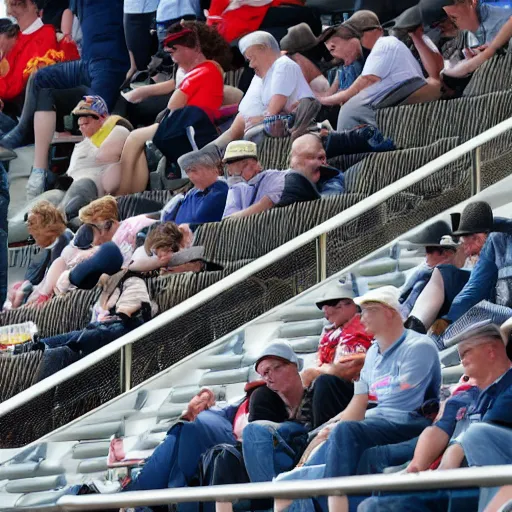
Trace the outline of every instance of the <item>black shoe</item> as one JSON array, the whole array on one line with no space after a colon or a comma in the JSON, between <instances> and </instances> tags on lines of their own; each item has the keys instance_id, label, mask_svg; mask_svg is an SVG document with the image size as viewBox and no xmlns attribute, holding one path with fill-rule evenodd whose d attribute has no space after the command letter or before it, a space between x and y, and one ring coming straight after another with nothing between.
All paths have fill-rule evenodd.
<instances>
[{"instance_id":1,"label":"black shoe","mask_svg":"<svg viewBox=\"0 0 512 512\"><path fill-rule=\"evenodd\" d=\"M405 328L413 330L421 334L425 334L428 332L427 331L423 323L417 318L413 316L409 316L407 320L405 321L404 326Z\"/></svg>"}]
</instances>

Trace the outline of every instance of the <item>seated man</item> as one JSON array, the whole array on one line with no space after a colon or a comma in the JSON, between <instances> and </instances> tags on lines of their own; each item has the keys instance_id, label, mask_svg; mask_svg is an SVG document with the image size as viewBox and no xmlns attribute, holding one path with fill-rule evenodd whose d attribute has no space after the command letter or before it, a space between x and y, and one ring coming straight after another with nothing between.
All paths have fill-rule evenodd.
<instances>
[{"instance_id":1,"label":"seated man","mask_svg":"<svg viewBox=\"0 0 512 512\"><path fill-rule=\"evenodd\" d=\"M409 237L407 241L414 246L424 247L426 254L425 261L413 269L406 281L400 289L401 294L399 300L402 305L401 309L401 313L404 318L408 317L418 297L430 279L432 273L437 266L444 264L457 266L455 261L458 249L458 245L451 236L451 230L448 224L443 221L437 221L428 226L421 232L414 236Z\"/></svg>"},{"instance_id":2,"label":"seated man","mask_svg":"<svg viewBox=\"0 0 512 512\"><path fill-rule=\"evenodd\" d=\"M472 270L478 260L480 253L490 231L494 230L492 210L486 202L474 202L467 205L463 212L458 226L452 221L455 236L460 236L460 242L465 261L450 264L444 263L440 264L434 269L428 282L417 297L413 307L406 322L406 326L423 333L431 327L437 328L437 318L446 314L449 310L453 301L468 281ZM507 225L501 219L497 219L496 228Z\"/></svg>"},{"instance_id":3,"label":"seated man","mask_svg":"<svg viewBox=\"0 0 512 512\"><path fill-rule=\"evenodd\" d=\"M472 380L471 386L447 400L442 416L435 424L424 430L417 440L411 444L411 461L407 467L407 472L427 471L442 454L440 469L459 468L464 458L470 466L502 464L512 464L512 454L510 450L510 439L512 423L510 404L512 385L512 372L505 345L506 338L495 324L485 323L478 326L471 325L450 341L456 342L466 377ZM366 512L388 510L401 510L404 503L414 502L418 511L429 510L428 501L433 499L440 503L449 502L449 491L443 491L441 496L429 496L429 493L422 493L421 498L413 496L374 497L367 500L360 508ZM491 499L487 489L481 491L481 498ZM387 447L389 452L400 449L400 445ZM392 464L401 462L393 459ZM478 509L475 502L474 509Z\"/></svg>"},{"instance_id":4,"label":"seated man","mask_svg":"<svg viewBox=\"0 0 512 512\"><path fill-rule=\"evenodd\" d=\"M290 158L290 168L285 178L285 187L278 206L285 206L297 202L314 200L323 196L336 195L344 192L344 175L336 169L326 165L326 153L320 137L314 134L306 134L293 141Z\"/></svg>"},{"instance_id":5,"label":"seated man","mask_svg":"<svg viewBox=\"0 0 512 512\"><path fill-rule=\"evenodd\" d=\"M512 307L512 279L511 275L512 261L512 233L505 231L503 232L493 232L489 233L481 250L478 261L475 266L468 281L459 294L455 297L447 314L435 322L432 328L432 333L438 335L444 332L448 325L455 322L471 308L483 300L491 300L498 305ZM483 202L476 202L467 206L472 208L472 220L476 223L481 223L479 212L486 207L490 210L490 206ZM488 220L486 229L493 226L491 210L490 223ZM459 231L454 234L464 235L462 223Z\"/></svg>"},{"instance_id":6,"label":"seated man","mask_svg":"<svg viewBox=\"0 0 512 512\"><path fill-rule=\"evenodd\" d=\"M194 229L204 223L221 221L225 207L228 191L228 186L225 181L220 180L220 165L217 152L214 147L208 146L196 151L190 152L183 155L177 160L182 171L190 180L194 186L185 196L181 202L177 202L174 207L165 213L162 220L167 221L171 220L179 224L188 224Z\"/></svg>"},{"instance_id":7,"label":"seated man","mask_svg":"<svg viewBox=\"0 0 512 512\"><path fill-rule=\"evenodd\" d=\"M371 291L354 301L361 306L363 326L375 335L375 342L368 351L359 379L355 384L353 399L344 411L333 418L307 449L305 453L311 453L314 447L321 446L306 463L305 467L293 471L282 479L306 479L355 475L359 462L367 450L375 446L398 443L418 436L432 421L422 413L426 402L438 401L441 378L441 370L437 348L429 337L404 329L399 311L398 290L390 285ZM329 497L329 505L339 510L348 510L347 497ZM368 408L370 401L376 402L376 407ZM278 508L282 510L282 502Z\"/></svg>"},{"instance_id":8,"label":"seated man","mask_svg":"<svg viewBox=\"0 0 512 512\"><path fill-rule=\"evenodd\" d=\"M261 166L257 160L257 149L255 143L238 141L229 144L224 158L231 181L239 177L243 181L232 184L229 191L226 208L223 217L241 217L261 212L276 206L285 206L297 202L314 200L322 196L339 194L344 192L344 178L341 172L326 165L326 155L321 138L313 134L307 134L298 138L292 145L290 160L292 166L288 171L270 170L262 171ZM239 157L242 153L254 156Z\"/></svg>"},{"instance_id":9,"label":"seated man","mask_svg":"<svg viewBox=\"0 0 512 512\"><path fill-rule=\"evenodd\" d=\"M281 55L279 45L273 36L265 32L257 31L242 38L239 42L239 47L241 52L249 62L249 66L254 69L255 75L247 92L239 105L239 113L230 129L218 138L214 143L221 149L225 148L230 141L244 138L258 142L263 138L263 122L265 117L291 113L295 108L297 103L309 98L312 105L314 101L313 92L306 81L299 65L286 56Z\"/></svg>"},{"instance_id":10,"label":"seated man","mask_svg":"<svg viewBox=\"0 0 512 512\"><path fill-rule=\"evenodd\" d=\"M226 421L222 421L223 431L211 430L207 416L204 411L195 418L195 422L199 421L197 426L184 423L181 437L187 432L188 450L174 451L178 441L176 427L170 430L167 437L148 460L136 480L129 484L125 490L144 490L171 487L181 487L191 484L198 473L201 455L205 454L203 458L203 465L209 460L208 470L203 466L205 478L215 469L212 483L216 482L215 478L229 479L232 473L221 472L217 475L217 467L227 464L231 450L217 450L214 446L221 443L234 445L246 435L248 424L262 420L267 422L282 423L296 412L302 400L303 388L298 372L299 360L290 347L283 343L273 344L267 346L263 352L261 360L272 361L273 365L266 369L267 373L262 381L246 384L248 395L243 402L222 410ZM277 348L279 357L268 355ZM297 431L303 431L302 427L298 425ZM243 472L247 482L247 476L244 468ZM212 409L210 413L219 413ZM201 435L196 440L195 434ZM235 477L242 477L238 472ZM206 426L203 420L208 420Z\"/></svg>"},{"instance_id":11,"label":"seated man","mask_svg":"<svg viewBox=\"0 0 512 512\"><path fill-rule=\"evenodd\" d=\"M330 40L330 52L348 63L352 63L362 55L361 37L364 33L367 48L371 50L366 60L362 73L348 89L326 97L320 97L319 101L325 105L342 105L339 115L337 129L339 131L351 129L361 124L376 125L375 109L406 103L414 103L432 101L440 98L440 80L431 78L425 80L419 64L405 45L393 36L384 37L382 28L376 15L369 11L358 11L342 25L348 29L343 39L340 37L336 38L336 45Z\"/></svg>"},{"instance_id":12,"label":"seated man","mask_svg":"<svg viewBox=\"0 0 512 512\"><path fill-rule=\"evenodd\" d=\"M248 141L234 141L229 143L226 149L223 161L227 167L229 190L223 217L237 218L247 216L267 210L279 204L284 190L286 172L277 170L267 170L263 171L258 159L256 143Z\"/></svg>"},{"instance_id":13,"label":"seated man","mask_svg":"<svg viewBox=\"0 0 512 512\"><path fill-rule=\"evenodd\" d=\"M59 209L47 201L40 201L30 211L27 218L28 232L33 238L36 244L41 250L37 256L33 258L25 274L24 281L14 284L9 291L8 299L3 308L7 309L20 307L32 293L36 287L43 287L47 272L53 262L59 258L63 250L73 238L73 232L66 227L66 220Z\"/></svg>"},{"instance_id":14,"label":"seated man","mask_svg":"<svg viewBox=\"0 0 512 512\"><path fill-rule=\"evenodd\" d=\"M317 425L321 425L343 411L353 397L354 387L353 382L359 378L360 371L364 364L365 356L372 343L373 335L367 332L361 322L358 306L354 302L354 293L351 283L341 284L336 280L327 290L324 294L316 303L317 307L322 310L330 325L324 328L320 340L317 353L317 366L305 369L301 373L302 380L305 387L309 387L313 382L315 392L313 396L313 416ZM325 400L325 396L329 396L329 400Z\"/></svg>"},{"instance_id":15,"label":"seated man","mask_svg":"<svg viewBox=\"0 0 512 512\"><path fill-rule=\"evenodd\" d=\"M84 140L75 145L66 175L73 180L59 207L66 212L67 218L72 219L78 215L78 210L96 198L109 194L116 194L121 182L121 170L119 162L124 145L129 134L129 130L125 127L117 124L121 117L109 115L107 105L100 96L84 96L71 113L78 118L79 129L84 136ZM48 163L48 151L45 151L43 161L36 155L34 166L27 185L27 198L31 200L44 192L46 179L49 183L55 182L56 177L51 172L46 170Z\"/></svg>"},{"instance_id":16,"label":"seated man","mask_svg":"<svg viewBox=\"0 0 512 512\"><path fill-rule=\"evenodd\" d=\"M422 0L419 5L422 20L424 24L440 28L443 34L452 35L451 24L462 33L462 53L465 58L455 62L449 61L446 66L442 58L435 48L425 43L420 33L410 33L413 42L419 52L422 62L426 69L433 66L438 68L445 86L450 90L461 93L469 81L471 75L479 66L492 57L502 48L507 46L512 36L512 22L510 11L506 8L478 1L464 0L446 0L439 2L431 0Z\"/></svg>"}]
</instances>

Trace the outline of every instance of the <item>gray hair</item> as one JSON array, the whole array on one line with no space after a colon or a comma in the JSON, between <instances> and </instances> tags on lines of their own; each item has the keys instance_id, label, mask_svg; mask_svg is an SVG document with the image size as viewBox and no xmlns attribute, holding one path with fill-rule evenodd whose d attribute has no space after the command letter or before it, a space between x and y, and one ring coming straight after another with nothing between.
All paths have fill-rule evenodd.
<instances>
[{"instance_id":1,"label":"gray hair","mask_svg":"<svg viewBox=\"0 0 512 512\"><path fill-rule=\"evenodd\" d=\"M214 145L210 144L199 150L190 152L183 155L178 158L177 162L180 167L182 172L182 176L191 168L195 166L201 166L215 168L219 167L221 160L218 148Z\"/></svg>"},{"instance_id":2,"label":"gray hair","mask_svg":"<svg viewBox=\"0 0 512 512\"><path fill-rule=\"evenodd\" d=\"M267 47L275 53L280 55L280 49L279 45L277 41L270 33L263 31L255 31L243 37L239 42L239 49L243 56L248 48L255 45L261 45Z\"/></svg>"}]
</instances>

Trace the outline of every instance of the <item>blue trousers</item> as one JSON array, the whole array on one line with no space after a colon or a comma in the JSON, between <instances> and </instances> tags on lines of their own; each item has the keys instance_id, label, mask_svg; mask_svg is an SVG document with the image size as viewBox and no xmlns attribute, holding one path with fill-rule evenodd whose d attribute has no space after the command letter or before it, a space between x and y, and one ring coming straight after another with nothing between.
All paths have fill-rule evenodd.
<instances>
[{"instance_id":1,"label":"blue trousers","mask_svg":"<svg viewBox=\"0 0 512 512\"><path fill-rule=\"evenodd\" d=\"M39 70L31 76L27 85L23 110L18 125L6 134L4 142L8 147L18 147L24 143L29 143L33 138L33 121L37 106L37 100L39 93L42 89L69 89L83 86L90 91L87 93L102 96L111 112L119 96L119 90L126 76L127 69L121 69L106 60L94 63L88 63L81 60L59 63Z\"/></svg>"},{"instance_id":2,"label":"blue trousers","mask_svg":"<svg viewBox=\"0 0 512 512\"><path fill-rule=\"evenodd\" d=\"M127 491L161 489L171 487L183 487L189 485L198 471L201 455L214 446L225 443L234 444L236 443L231 424L223 415L215 411L206 410L200 413L195 421L176 425L170 429L163 443L159 445L148 460L137 478L123 490Z\"/></svg>"},{"instance_id":3,"label":"blue trousers","mask_svg":"<svg viewBox=\"0 0 512 512\"><path fill-rule=\"evenodd\" d=\"M480 466L512 464L512 429L488 423L472 423L462 437L461 443L469 466ZM481 488L479 510L483 511L487 505L492 499L497 492L499 488Z\"/></svg>"},{"instance_id":4,"label":"blue trousers","mask_svg":"<svg viewBox=\"0 0 512 512\"><path fill-rule=\"evenodd\" d=\"M83 330L77 331L73 331L47 338L41 340L46 346L38 373L37 382L45 378L77 361L82 357L87 355L115 340L139 326L143 323L141 319L135 318L127 322L117 321L106 323L91 323Z\"/></svg>"},{"instance_id":5,"label":"blue trousers","mask_svg":"<svg viewBox=\"0 0 512 512\"><path fill-rule=\"evenodd\" d=\"M378 417L373 417L360 421L354 421L340 422L332 431L328 440L329 448L327 454L325 477L334 477L356 475L358 465L366 450L378 446L399 443L417 437L431 422L425 418L419 417L406 423L401 423Z\"/></svg>"},{"instance_id":6,"label":"blue trousers","mask_svg":"<svg viewBox=\"0 0 512 512\"><path fill-rule=\"evenodd\" d=\"M251 482L261 482L270 481L279 474L292 468L300 457L307 443L306 427L298 423L289 421L274 426L268 423L254 422L247 425L244 430L242 447L245 466Z\"/></svg>"}]
</instances>

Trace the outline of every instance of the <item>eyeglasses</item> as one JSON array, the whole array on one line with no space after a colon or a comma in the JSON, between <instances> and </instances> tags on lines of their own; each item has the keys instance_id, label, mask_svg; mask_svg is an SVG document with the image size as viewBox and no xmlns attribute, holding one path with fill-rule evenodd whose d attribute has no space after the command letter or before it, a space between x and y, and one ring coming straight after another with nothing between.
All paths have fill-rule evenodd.
<instances>
[{"instance_id":1,"label":"eyeglasses","mask_svg":"<svg viewBox=\"0 0 512 512\"><path fill-rule=\"evenodd\" d=\"M113 220L107 220L102 223L98 224L88 223L89 226L94 230L96 230L100 232L108 232L113 226L115 221Z\"/></svg>"},{"instance_id":2,"label":"eyeglasses","mask_svg":"<svg viewBox=\"0 0 512 512\"><path fill-rule=\"evenodd\" d=\"M353 301L349 299L332 299L330 300L322 301L321 306L335 307L339 306L339 307L351 305Z\"/></svg>"},{"instance_id":3,"label":"eyeglasses","mask_svg":"<svg viewBox=\"0 0 512 512\"><path fill-rule=\"evenodd\" d=\"M286 366L287 366L287 364L283 362L277 362L272 365L267 367L263 372L258 372L264 380L269 378L270 374L272 373L272 374L279 371Z\"/></svg>"}]
</instances>

